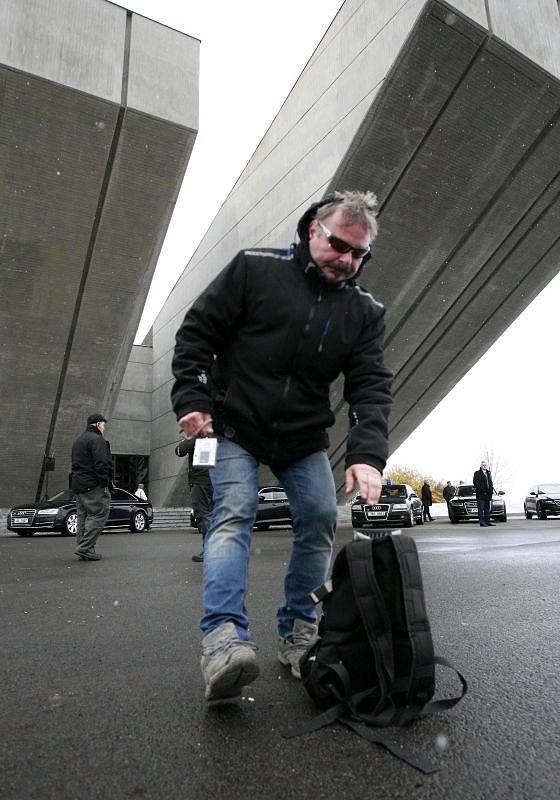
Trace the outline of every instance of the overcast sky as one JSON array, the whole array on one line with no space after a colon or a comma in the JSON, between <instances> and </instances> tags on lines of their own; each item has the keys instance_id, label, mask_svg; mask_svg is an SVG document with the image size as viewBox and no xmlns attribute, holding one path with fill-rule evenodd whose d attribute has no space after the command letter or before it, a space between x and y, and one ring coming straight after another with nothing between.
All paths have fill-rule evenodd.
<instances>
[{"instance_id":1,"label":"overcast sky","mask_svg":"<svg viewBox=\"0 0 560 800\"><path fill-rule=\"evenodd\" d=\"M120 5L201 39L200 110L199 134L159 261L137 337L141 341L221 205L273 119L341 4L340 0L284 0L279 4L253 0L196 0L123 0ZM560 416L557 409L560 385L560 360L557 343L560 308L560 277L556 278L394 454L389 464L409 465L435 478L470 481L485 451L493 452L502 476L500 486L511 496L512 505L520 502L531 483L541 481L560 482Z\"/></svg>"}]
</instances>

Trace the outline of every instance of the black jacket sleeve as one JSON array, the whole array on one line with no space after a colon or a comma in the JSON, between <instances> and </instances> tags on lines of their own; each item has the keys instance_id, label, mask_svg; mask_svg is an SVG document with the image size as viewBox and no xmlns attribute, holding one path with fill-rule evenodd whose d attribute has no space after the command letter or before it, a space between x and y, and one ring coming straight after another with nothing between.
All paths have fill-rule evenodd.
<instances>
[{"instance_id":1,"label":"black jacket sleeve","mask_svg":"<svg viewBox=\"0 0 560 800\"><path fill-rule=\"evenodd\" d=\"M93 463L93 467L97 481L100 486L107 487L111 484L113 475L111 452L109 443L101 436L91 437L91 452Z\"/></svg>"},{"instance_id":2,"label":"black jacket sleeve","mask_svg":"<svg viewBox=\"0 0 560 800\"><path fill-rule=\"evenodd\" d=\"M348 360L344 372L345 379L344 396L349 406L350 431L348 435L345 468L359 463L368 464L375 467L382 473L388 457L388 422L392 399L391 390L392 372L383 364L384 308L375 311L377 316L369 318L364 327L359 345Z\"/></svg>"},{"instance_id":3,"label":"black jacket sleeve","mask_svg":"<svg viewBox=\"0 0 560 800\"><path fill-rule=\"evenodd\" d=\"M175 382L171 391L171 400L177 419L193 411L211 412L213 406L210 394L210 373L215 353L219 353L232 336L244 311L244 303L246 280L246 259L241 251L224 269L198 298L188 312L176 335L176 344L172 365Z\"/></svg>"}]
</instances>

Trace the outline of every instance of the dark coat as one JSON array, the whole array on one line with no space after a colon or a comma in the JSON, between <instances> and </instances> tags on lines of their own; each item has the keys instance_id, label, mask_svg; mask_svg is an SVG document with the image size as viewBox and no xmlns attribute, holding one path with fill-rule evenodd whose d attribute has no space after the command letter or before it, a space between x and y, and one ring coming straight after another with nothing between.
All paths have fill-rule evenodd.
<instances>
[{"instance_id":1,"label":"dark coat","mask_svg":"<svg viewBox=\"0 0 560 800\"><path fill-rule=\"evenodd\" d=\"M107 487L111 485L113 474L112 460L109 442L105 440L103 436L98 429L89 425L86 430L76 439L72 447L72 455L71 490L78 494L89 491L97 486Z\"/></svg>"},{"instance_id":2,"label":"dark coat","mask_svg":"<svg viewBox=\"0 0 560 800\"><path fill-rule=\"evenodd\" d=\"M473 483L477 499L483 499L490 500L494 492L494 488L490 471L486 471L486 477L481 469L478 470L473 473Z\"/></svg>"},{"instance_id":3,"label":"dark coat","mask_svg":"<svg viewBox=\"0 0 560 800\"><path fill-rule=\"evenodd\" d=\"M196 439L183 439L175 448L175 454L179 457L183 457L188 456L188 478L189 486L197 485L212 486L209 474L209 468L201 466L193 466L192 461Z\"/></svg>"},{"instance_id":4,"label":"dark coat","mask_svg":"<svg viewBox=\"0 0 560 800\"><path fill-rule=\"evenodd\" d=\"M432 493L429 484L424 483L421 490L421 497L423 505L427 506L431 506L433 502Z\"/></svg>"},{"instance_id":5,"label":"dark coat","mask_svg":"<svg viewBox=\"0 0 560 800\"><path fill-rule=\"evenodd\" d=\"M391 402L391 374L383 363L384 306L352 279L340 285L328 284L310 258L307 246L309 211L298 228L302 242L295 250L282 251L274 249L241 251L193 304L177 334L172 368L176 379L171 395L177 419L192 411L212 412L214 431L233 440L265 464L283 464L328 447L329 441L326 429L333 425L336 417L330 407L329 388L341 373L344 377L344 398L349 406L349 427L345 466L363 462L383 471L388 453L388 419Z\"/></svg>"},{"instance_id":6,"label":"dark coat","mask_svg":"<svg viewBox=\"0 0 560 800\"><path fill-rule=\"evenodd\" d=\"M450 502L449 501L454 494L456 489L456 487L452 486L453 485L449 486L446 485L443 490L443 497L446 502Z\"/></svg>"}]
</instances>

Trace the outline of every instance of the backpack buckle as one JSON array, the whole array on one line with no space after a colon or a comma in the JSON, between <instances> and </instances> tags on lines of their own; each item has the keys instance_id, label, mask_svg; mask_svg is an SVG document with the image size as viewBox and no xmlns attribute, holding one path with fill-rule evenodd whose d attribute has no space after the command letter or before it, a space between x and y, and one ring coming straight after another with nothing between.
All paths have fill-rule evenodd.
<instances>
[{"instance_id":1,"label":"backpack buckle","mask_svg":"<svg viewBox=\"0 0 560 800\"><path fill-rule=\"evenodd\" d=\"M325 599L333 590L332 580L328 579L328 580L318 587L312 590L308 595L313 603L317 604Z\"/></svg>"}]
</instances>

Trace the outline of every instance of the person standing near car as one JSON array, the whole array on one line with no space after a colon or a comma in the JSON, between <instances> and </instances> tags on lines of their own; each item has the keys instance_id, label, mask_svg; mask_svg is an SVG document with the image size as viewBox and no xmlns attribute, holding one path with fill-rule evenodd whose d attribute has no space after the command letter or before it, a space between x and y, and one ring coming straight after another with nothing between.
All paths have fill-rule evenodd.
<instances>
[{"instance_id":1,"label":"person standing near car","mask_svg":"<svg viewBox=\"0 0 560 800\"><path fill-rule=\"evenodd\" d=\"M447 481L446 485L443 490L443 497L447 505L448 515L451 520L450 503L451 498L455 495L456 487L452 485L450 481Z\"/></svg>"},{"instance_id":2,"label":"person standing near car","mask_svg":"<svg viewBox=\"0 0 560 800\"><path fill-rule=\"evenodd\" d=\"M475 489L478 511L479 523L481 527L493 526L496 524L491 521L491 503L494 490L491 474L488 468L487 462L482 461L480 465L480 469L474 472L473 477L473 484Z\"/></svg>"},{"instance_id":3,"label":"person standing near car","mask_svg":"<svg viewBox=\"0 0 560 800\"><path fill-rule=\"evenodd\" d=\"M421 495L423 510L423 521L434 521L430 513L430 507L433 502L432 494L430 486L425 480L421 490Z\"/></svg>"},{"instance_id":4,"label":"person standing near car","mask_svg":"<svg viewBox=\"0 0 560 800\"><path fill-rule=\"evenodd\" d=\"M193 456L196 439L192 439L185 439L176 446L175 452L178 457L188 456L189 461L188 468L188 482L190 491L193 514L196 526L202 537L202 549L200 553L192 556L192 562L202 562L204 558L204 541L210 526L212 510L213 487L210 478L208 467L193 465Z\"/></svg>"},{"instance_id":5,"label":"person standing near car","mask_svg":"<svg viewBox=\"0 0 560 800\"><path fill-rule=\"evenodd\" d=\"M267 463L286 491L293 515L293 542L284 583L285 600L277 611L278 659L300 678L299 659L317 635L316 610L308 594L327 578L337 520L336 489L327 453L329 428L336 422L329 401L329 386L342 373L349 417L345 465L347 494L357 485L366 504L378 502L382 475L388 452L388 418L391 405L391 374L383 362L384 306L355 281L370 256L370 246L377 233L374 196L372 192L338 192L309 207L298 223L299 245L286 249L252 249L240 251L193 304L177 334L173 365L175 380L171 396L179 426L187 437L206 437L217 433L217 457L211 472L214 508L204 552L204 615L200 624L203 633L201 666L208 701L239 696L242 687L255 679L259 672L245 604L251 535L257 507L257 467Z\"/></svg>"},{"instance_id":6,"label":"person standing near car","mask_svg":"<svg viewBox=\"0 0 560 800\"><path fill-rule=\"evenodd\" d=\"M102 556L95 551L96 542L108 519L110 510L110 489L113 473L112 460L109 442L104 439L107 421L102 414L92 414L87 419L86 430L77 438L72 447L71 489L76 494L77 516L77 547L74 553L86 561L98 561Z\"/></svg>"},{"instance_id":7,"label":"person standing near car","mask_svg":"<svg viewBox=\"0 0 560 800\"><path fill-rule=\"evenodd\" d=\"M147 502L147 496L144 489L144 485L143 483L139 483L136 491L134 494L138 499L144 502Z\"/></svg>"}]
</instances>

